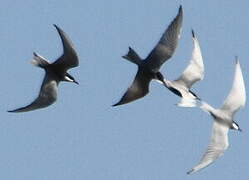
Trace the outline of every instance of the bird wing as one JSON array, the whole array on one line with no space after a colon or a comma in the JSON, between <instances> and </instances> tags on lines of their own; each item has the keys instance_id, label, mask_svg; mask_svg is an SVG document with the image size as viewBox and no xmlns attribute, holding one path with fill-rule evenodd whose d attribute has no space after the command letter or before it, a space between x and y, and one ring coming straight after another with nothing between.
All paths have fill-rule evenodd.
<instances>
[{"instance_id":1,"label":"bird wing","mask_svg":"<svg viewBox=\"0 0 249 180\"><path fill-rule=\"evenodd\" d=\"M188 174L193 173L201 169L206 167L212 163L218 158L223 155L224 151L228 148L229 145L228 140L228 133L229 127L225 125L220 123L215 120L213 124L211 136L209 144L207 149L198 165L197 165L191 169L188 173Z\"/></svg>"},{"instance_id":2,"label":"bird wing","mask_svg":"<svg viewBox=\"0 0 249 180\"><path fill-rule=\"evenodd\" d=\"M245 105L246 99L246 94L244 82L242 73L239 61L236 59L235 71L233 83L232 87L229 94L225 100L221 108L221 110L225 111L226 112L230 115L232 115L241 107Z\"/></svg>"},{"instance_id":3,"label":"bird wing","mask_svg":"<svg viewBox=\"0 0 249 180\"><path fill-rule=\"evenodd\" d=\"M189 64L180 77L176 80L174 81L190 89L193 84L198 81L203 79L204 75L204 68L202 56L199 44L197 39L193 31L192 32L193 48L192 52L192 56Z\"/></svg>"},{"instance_id":4,"label":"bird wing","mask_svg":"<svg viewBox=\"0 0 249 180\"><path fill-rule=\"evenodd\" d=\"M52 64L62 71L66 71L70 68L77 67L79 64L79 62L76 51L75 50L71 41L64 31L61 29L56 25L54 25L58 32L60 36L63 46L63 55L57 60Z\"/></svg>"},{"instance_id":5,"label":"bird wing","mask_svg":"<svg viewBox=\"0 0 249 180\"><path fill-rule=\"evenodd\" d=\"M46 74L45 78L44 79L40 90L39 95L32 103L24 107L9 111L7 112L25 112L34 110L47 107L55 102L57 98L57 95L58 83L48 75Z\"/></svg>"},{"instance_id":6,"label":"bird wing","mask_svg":"<svg viewBox=\"0 0 249 180\"><path fill-rule=\"evenodd\" d=\"M132 84L127 90L119 102L113 105L114 106L125 104L135 100L144 97L147 93L148 95L149 89L149 84L152 79L153 78L148 77L148 76L144 71L140 70L139 69L134 80Z\"/></svg>"},{"instance_id":7,"label":"bird wing","mask_svg":"<svg viewBox=\"0 0 249 180\"><path fill-rule=\"evenodd\" d=\"M149 67L153 70L158 71L159 69L166 60L167 60L173 55L178 43L178 40L180 36L182 24L183 14L182 7L180 6L179 10L177 15L168 27L162 36L158 43L150 53L146 59L146 63L148 67Z\"/></svg>"}]
</instances>

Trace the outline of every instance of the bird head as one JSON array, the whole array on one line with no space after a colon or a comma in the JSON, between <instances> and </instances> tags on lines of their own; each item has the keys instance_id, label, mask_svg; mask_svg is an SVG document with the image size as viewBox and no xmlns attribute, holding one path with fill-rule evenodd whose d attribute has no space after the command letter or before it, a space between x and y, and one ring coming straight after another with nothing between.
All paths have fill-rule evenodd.
<instances>
[{"instance_id":1,"label":"bird head","mask_svg":"<svg viewBox=\"0 0 249 180\"><path fill-rule=\"evenodd\" d=\"M234 120L232 123L231 129L240 131L241 133L242 130L242 128L241 130L239 126Z\"/></svg>"},{"instance_id":2,"label":"bird head","mask_svg":"<svg viewBox=\"0 0 249 180\"><path fill-rule=\"evenodd\" d=\"M74 77L67 73L66 73L64 77L64 81L71 82L78 84L79 84L74 78Z\"/></svg>"},{"instance_id":3,"label":"bird head","mask_svg":"<svg viewBox=\"0 0 249 180\"><path fill-rule=\"evenodd\" d=\"M154 76L154 79L160 83L161 84L165 85L166 87L165 79L163 75L159 72L156 72Z\"/></svg>"}]
</instances>

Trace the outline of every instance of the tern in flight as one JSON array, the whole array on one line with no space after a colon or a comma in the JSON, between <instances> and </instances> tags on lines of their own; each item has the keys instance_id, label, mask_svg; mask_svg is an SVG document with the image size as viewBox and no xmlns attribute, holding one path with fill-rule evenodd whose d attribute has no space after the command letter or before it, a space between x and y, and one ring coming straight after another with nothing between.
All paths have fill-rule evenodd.
<instances>
[{"instance_id":1,"label":"tern in flight","mask_svg":"<svg viewBox=\"0 0 249 180\"><path fill-rule=\"evenodd\" d=\"M175 94L181 97L181 101L176 105L183 107L195 107L196 105L196 100L200 100L200 98L194 93L190 90L190 89L194 83L203 79L204 75L204 68L202 56L201 51L198 40L197 39L193 30L192 31L192 35L193 45L192 56L189 64L177 80L171 81L165 79L163 84L171 91ZM163 82L159 81L157 82L161 83Z\"/></svg>"},{"instance_id":2,"label":"tern in flight","mask_svg":"<svg viewBox=\"0 0 249 180\"><path fill-rule=\"evenodd\" d=\"M208 113L212 116L214 120L209 144L207 149L199 163L199 164L192 168L188 173L189 174L193 173L201 169L206 167L212 163L218 158L223 155L223 154L229 145L228 138L228 133L229 129L241 131L239 126L234 120L234 115L241 107L245 105L246 99L246 94L243 77L238 59L236 59L235 71L233 83L232 87L229 94L223 104L219 109L216 109L207 104L208 103L203 102L200 108Z\"/></svg>"},{"instance_id":3,"label":"tern in flight","mask_svg":"<svg viewBox=\"0 0 249 180\"><path fill-rule=\"evenodd\" d=\"M32 64L45 70L45 76L42 84L40 90L38 97L30 104L24 107L9 111L7 112L25 112L34 110L47 107L55 102L57 98L57 91L60 81L64 81L73 82L77 84L79 83L68 73L67 72L68 69L75 67L77 67L79 63L78 59L77 54L72 44L72 43L64 31L58 27L59 26L54 25L58 32L60 36L63 46L63 54L53 63L49 63L45 58L41 56L36 53L32 53L34 54L33 60L31 62Z\"/></svg>"},{"instance_id":4,"label":"tern in flight","mask_svg":"<svg viewBox=\"0 0 249 180\"><path fill-rule=\"evenodd\" d=\"M182 7L180 6L177 16L174 19L163 34L161 38L158 43L150 53L145 60L142 60L136 52L130 47L127 55L122 57L126 59L138 66L138 70L134 80L131 86L127 90L119 102L113 105L114 106L125 104L133 101L143 97L149 92L149 85L152 79L158 80L164 83L164 78L162 74L158 71L165 61L172 57L174 53L177 46L181 31L183 15Z\"/></svg>"}]
</instances>

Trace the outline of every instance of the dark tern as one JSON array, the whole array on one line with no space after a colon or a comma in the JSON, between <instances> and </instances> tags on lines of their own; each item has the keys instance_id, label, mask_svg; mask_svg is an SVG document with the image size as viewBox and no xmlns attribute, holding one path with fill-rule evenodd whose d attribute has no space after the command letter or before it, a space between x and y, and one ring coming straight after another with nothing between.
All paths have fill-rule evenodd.
<instances>
[{"instance_id":1,"label":"dark tern","mask_svg":"<svg viewBox=\"0 0 249 180\"><path fill-rule=\"evenodd\" d=\"M68 37L65 32L56 25L54 25L58 32L60 36L63 46L63 54L53 63L49 63L45 58L41 56L36 53L32 53L34 54L33 60L31 62L32 64L45 70L45 75L38 97L30 104L24 107L9 111L7 112L25 112L34 110L47 107L55 102L57 98L57 91L60 81L74 82L74 83L78 84L78 82L68 73L67 72L68 69L76 67L79 65L77 54L70 39Z\"/></svg>"},{"instance_id":2,"label":"dark tern","mask_svg":"<svg viewBox=\"0 0 249 180\"><path fill-rule=\"evenodd\" d=\"M236 61L234 77L233 84L229 94L223 104L219 109L216 109L207 104L208 103L203 102L200 108L205 111L209 113L214 119L209 145L200 162L187 173L190 174L200 170L201 169L206 167L212 163L218 158L223 155L225 151L229 146L228 137L228 133L229 129L241 131L239 126L234 120L234 115L241 107L245 105L246 101L246 94L244 82L242 73L240 65L238 59Z\"/></svg>"},{"instance_id":3,"label":"dark tern","mask_svg":"<svg viewBox=\"0 0 249 180\"><path fill-rule=\"evenodd\" d=\"M128 60L138 66L138 70L134 80L132 84L125 93L119 102L113 105L114 106L125 104L133 101L143 97L149 92L149 85L152 79L162 81L160 82L164 83L164 79L162 74L158 71L165 61L172 57L174 53L177 46L181 31L183 15L182 6L180 6L177 16L174 19L163 34L157 45L154 48L147 57L146 59L142 60L136 52L130 47L128 53L123 58Z\"/></svg>"}]
</instances>

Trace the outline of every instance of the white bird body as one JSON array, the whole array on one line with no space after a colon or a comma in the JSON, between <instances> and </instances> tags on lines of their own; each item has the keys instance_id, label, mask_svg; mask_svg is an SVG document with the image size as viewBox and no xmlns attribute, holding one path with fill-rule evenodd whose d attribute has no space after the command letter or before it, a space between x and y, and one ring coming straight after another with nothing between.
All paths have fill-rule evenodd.
<instances>
[{"instance_id":1,"label":"white bird body","mask_svg":"<svg viewBox=\"0 0 249 180\"><path fill-rule=\"evenodd\" d=\"M172 89L172 88L178 91L181 95L181 99L179 103L177 103L177 106L186 107L194 107L196 106L196 102L197 98L194 94L190 92L188 88L185 86L184 86L176 81L172 81L172 82L168 80L165 80L165 84L167 85L167 88Z\"/></svg>"},{"instance_id":2,"label":"white bird body","mask_svg":"<svg viewBox=\"0 0 249 180\"><path fill-rule=\"evenodd\" d=\"M193 48L192 52L192 56L188 66L186 68L177 80L171 81L165 79L164 81L164 85L170 90L174 93L182 98L180 102L176 105L183 107L195 107L196 105L196 100L199 99L190 89L194 83L203 79L204 77L204 66L201 52L200 48L199 43L194 33L194 31L192 31Z\"/></svg>"},{"instance_id":3,"label":"white bird body","mask_svg":"<svg viewBox=\"0 0 249 180\"><path fill-rule=\"evenodd\" d=\"M229 94L223 104L219 109L216 109L204 102L202 104L200 107L203 110L211 114L214 119L210 140L207 150L203 156L199 164L192 168L187 174L193 173L201 169L206 167L213 162L218 158L223 155L225 151L229 146L228 137L228 133L229 129L232 129L241 131L238 125L233 119L235 112L239 110L243 106L245 105L246 99L246 94L243 77L240 65L238 60L236 60L234 79L232 87Z\"/></svg>"}]
</instances>

